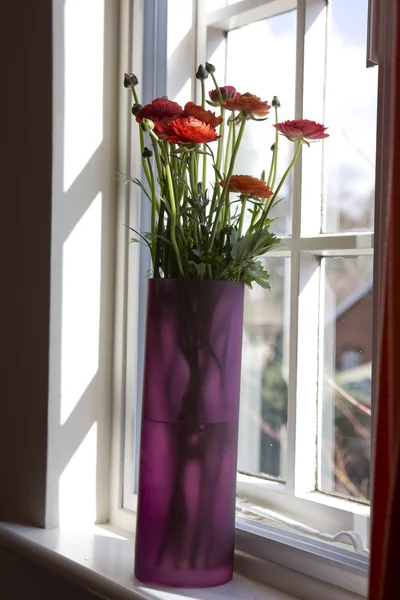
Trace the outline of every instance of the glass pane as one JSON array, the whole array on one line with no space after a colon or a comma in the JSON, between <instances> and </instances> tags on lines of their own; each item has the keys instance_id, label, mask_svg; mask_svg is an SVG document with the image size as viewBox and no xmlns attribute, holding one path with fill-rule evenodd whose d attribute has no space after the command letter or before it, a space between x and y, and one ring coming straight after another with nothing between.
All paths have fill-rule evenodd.
<instances>
[{"instance_id":1,"label":"glass pane","mask_svg":"<svg viewBox=\"0 0 400 600\"><path fill-rule=\"evenodd\" d=\"M368 0L333 0L330 4L331 12L331 24L328 57L325 125L329 126L330 137L324 145L326 172L326 198L323 231L332 232L373 229L376 132L378 67L366 69L366 47Z\"/></svg>"},{"instance_id":2,"label":"glass pane","mask_svg":"<svg viewBox=\"0 0 400 600\"><path fill-rule=\"evenodd\" d=\"M242 93L249 92L271 102L274 95L278 96L281 103L279 111L279 120L294 119L295 87L296 34L296 11L291 11L237 29L228 33L227 42L227 53L226 84L233 85ZM264 168L268 176L271 156L271 146L274 142L275 130L272 126L274 114L272 110L267 121L258 123L251 121L247 123L240 151L235 168L235 173L260 177ZM279 233L291 233L291 181L289 177L281 192L282 200L275 208L272 217L282 217L273 224L274 230ZM278 182L290 161L293 144L281 138L278 163Z\"/></svg>"},{"instance_id":3,"label":"glass pane","mask_svg":"<svg viewBox=\"0 0 400 600\"><path fill-rule=\"evenodd\" d=\"M372 255L347 258L324 258L321 262L323 297L323 357L320 416L320 460L319 489L325 492L338 494L363 500L369 500L370 490L371 410L372 315L373 265Z\"/></svg>"},{"instance_id":4,"label":"glass pane","mask_svg":"<svg viewBox=\"0 0 400 600\"><path fill-rule=\"evenodd\" d=\"M265 258L265 267L270 273L271 292L258 286L251 290L246 291L245 304L242 369L241 408L239 434L239 455L238 462L239 470L256 474L261 474L284 479L286 471L287 378L287 357L289 326L288 320L289 308L290 260L285 258Z\"/></svg>"}]
</instances>

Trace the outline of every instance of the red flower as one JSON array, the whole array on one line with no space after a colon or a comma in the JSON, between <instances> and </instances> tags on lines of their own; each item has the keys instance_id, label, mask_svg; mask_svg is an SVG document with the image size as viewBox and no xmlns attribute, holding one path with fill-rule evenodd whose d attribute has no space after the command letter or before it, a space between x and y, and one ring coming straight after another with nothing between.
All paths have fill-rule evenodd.
<instances>
[{"instance_id":1,"label":"red flower","mask_svg":"<svg viewBox=\"0 0 400 600\"><path fill-rule=\"evenodd\" d=\"M190 117L178 118L170 121L168 125L164 129L164 134L168 142L180 144L202 144L215 141L219 138L215 129L208 123L199 120L192 116L188 116Z\"/></svg>"},{"instance_id":2,"label":"red flower","mask_svg":"<svg viewBox=\"0 0 400 600\"><path fill-rule=\"evenodd\" d=\"M222 99L224 102L229 98L235 98L241 95L236 90L236 88L232 86L225 86L219 88L221 95ZM217 105L219 104L219 98L217 89L209 91L209 96L211 101Z\"/></svg>"},{"instance_id":3,"label":"red flower","mask_svg":"<svg viewBox=\"0 0 400 600\"><path fill-rule=\"evenodd\" d=\"M325 133L327 127L314 121L303 119L298 119L275 124L274 127L282 134L292 141L299 140L320 140L329 136L329 134Z\"/></svg>"},{"instance_id":4,"label":"red flower","mask_svg":"<svg viewBox=\"0 0 400 600\"><path fill-rule=\"evenodd\" d=\"M245 196L250 196L258 198L270 198L273 194L272 190L269 187L263 180L246 175L232 175L228 184L228 191L238 193ZM226 180L222 180L219 185L223 186Z\"/></svg>"},{"instance_id":5,"label":"red flower","mask_svg":"<svg viewBox=\"0 0 400 600\"><path fill-rule=\"evenodd\" d=\"M136 116L136 122L141 123L144 118L149 119L154 122L154 130L159 134L163 134L165 126L173 119L182 116L183 111L182 107L178 104L165 98L157 98L150 104L143 106Z\"/></svg>"},{"instance_id":6,"label":"red flower","mask_svg":"<svg viewBox=\"0 0 400 600\"><path fill-rule=\"evenodd\" d=\"M261 117L263 117L267 115L271 107L267 101L263 101L258 97L249 93L244 93L246 94L238 95L233 98L227 98L226 102L223 106L227 109L233 111L239 111Z\"/></svg>"},{"instance_id":7,"label":"red flower","mask_svg":"<svg viewBox=\"0 0 400 600\"><path fill-rule=\"evenodd\" d=\"M212 127L215 128L221 124L223 120L222 116L216 117L215 113L209 110L205 110L202 106L197 105L192 102L188 102L185 106L182 117L193 117L198 120L208 124Z\"/></svg>"}]
</instances>

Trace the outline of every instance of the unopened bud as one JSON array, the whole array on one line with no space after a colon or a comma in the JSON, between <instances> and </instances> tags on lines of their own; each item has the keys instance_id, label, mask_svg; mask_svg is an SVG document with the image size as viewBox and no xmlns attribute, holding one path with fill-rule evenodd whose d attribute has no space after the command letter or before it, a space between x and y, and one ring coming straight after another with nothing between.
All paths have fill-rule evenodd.
<instances>
[{"instance_id":1,"label":"unopened bud","mask_svg":"<svg viewBox=\"0 0 400 600\"><path fill-rule=\"evenodd\" d=\"M205 65L205 70L210 74L214 73L216 69L215 70L215 66L210 63L206 62Z\"/></svg>"},{"instance_id":2,"label":"unopened bud","mask_svg":"<svg viewBox=\"0 0 400 600\"><path fill-rule=\"evenodd\" d=\"M202 64L200 64L196 73L196 79L200 80L204 80L208 78L208 73L207 71Z\"/></svg>"},{"instance_id":3,"label":"unopened bud","mask_svg":"<svg viewBox=\"0 0 400 600\"><path fill-rule=\"evenodd\" d=\"M139 103L132 105L132 115L137 115L139 113L143 106L142 104L137 104Z\"/></svg>"},{"instance_id":4,"label":"unopened bud","mask_svg":"<svg viewBox=\"0 0 400 600\"><path fill-rule=\"evenodd\" d=\"M272 152L276 151L275 150L275 143L273 143L270 149L271 149Z\"/></svg>"},{"instance_id":5,"label":"unopened bud","mask_svg":"<svg viewBox=\"0 0 400 600\"><path fill-rule=\"evenodd\" d=\"M138 85L138 78L132 73L129 74L125 73L124 76L124 85L126 88L133 87L137 85Z\"/></svg>"},{"instance_id":6,"label":"unopened bud","mask_svg":"<svg viewBox=\"0 0 400 600\"><path fill-rule=\"evenodd\" d=\"M154 128L154 122L149 119L144 118L141 123L141 127L143 131L152 131Z\"/></svg>"},{"instance_id":7,"label":"unopened bud","mask_svg":"<svg viewBox=\"0 0 400 600\"><path fill-rule=\"evenodd\" d=\"M144 149L142 153L142 157L145 159L150 158L153 156L153 152L147 147L144 147Z\"/></svg>"},{"instance_id":8,"label":"unopened bud","mask_svg":"<svg viewBox=\"0 0 400 600\"><path fill-rule=\"evenodd\" d=\"M281 106L280 102L277 96L274 96L272 100L272 107L276 108Z\"/></svg>"}]
</instances>

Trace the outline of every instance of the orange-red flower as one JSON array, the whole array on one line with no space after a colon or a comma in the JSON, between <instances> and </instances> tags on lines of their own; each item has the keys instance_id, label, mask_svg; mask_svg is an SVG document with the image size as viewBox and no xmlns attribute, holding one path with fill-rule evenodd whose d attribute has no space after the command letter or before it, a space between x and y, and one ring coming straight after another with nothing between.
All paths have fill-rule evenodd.
<instances>
[{"instance_id":1,"label":"orange-red flower","mask_svg":"<svg viewBox=\"0 0 400 600\"><path fill-rule=\"evenodd\" d=\"M192 116L172 120L164 129L165 136L168 142L180 144L202 144L216 141L221 136L218 136L215 128L208 123L199 120Z\"/></svg>"},{"instance_id":2,"label":"orange-red flower","mask_svg":"<svg viewBox=\"0 0 400 600\"><path fill-rule=\"evenodd\" d=\"M182 108L178 103L171 101L166 98L157 98L150 104L143 106L136 116L136 122L141 123L144 118L149 119L154 122L156 133L161 134L164 132L164 127L173 119L182 116L183 112Z\"/></svg>"},{"instance_id":3,"label":"orange-red flower","mask_svg":"<svg viewBox=\"0 0 400 600\"><path fill-rule=\"evenodd\" d=\"M205 110L203 107L192 102L188 102L185 106L182 117L193 117L198 120L208 124L212 127L215 128L221 124L223 120L222 116L216 117L215 113L209 110Z\"/></svg>"},{"instance_id":4,"label":"orange-red flower","mask_svg":"<svg viewBox=\"0 0 400 600\"><path fill-rule=\"evenodd\" d=\"M274 127L282 134L292 141L301 140L320 140L329 136L329 134L325 133L327 127L314 121L303 119L298 119L275 124Z\"/></svg>"},{"instance_id":5,"label":"orange-red flower","mask_svg":"<svg viewBox=\"0 0 400 600\"><path fill-rule=\"evenodd\" d=\"M272 190L269 187L266 182L260 179L246 175L232 175L228 184L228 191L238 193L245 196L251 196L257 198L270 198L273 194ZM219 185L223 186L226 180L222 180Z\"/></svg>"},{"instance_id":6,"label":"orange-red flower","mask_svg":"<svg viewBox=\"0 0 400 600\"><path fill-rule=\"evenodd\" d=\"M227 109L233 111L240 111L244 113L251 114L259 117L263 117L267 115L271 107L267 101L263 101L258 97L254 95L249 93L245 93L240 95L233 98L228 98L223 106Z\"/></svg>"}]
</instances>

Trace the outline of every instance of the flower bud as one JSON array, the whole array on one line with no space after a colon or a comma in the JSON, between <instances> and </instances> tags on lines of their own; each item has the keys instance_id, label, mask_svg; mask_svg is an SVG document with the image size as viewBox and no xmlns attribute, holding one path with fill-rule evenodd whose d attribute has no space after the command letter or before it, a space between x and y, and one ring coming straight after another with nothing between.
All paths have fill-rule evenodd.
<instances>
[{"instance_id":1,"label":"flower bud","mask_svg":"<svg viewBox=\"0 0 400 600\"><path fill-rule=\"evenodd\" d=\"M205 70L210 74L214 73L216 69L215 70L215 66L210 63L206 62L205 65Z\"/></svg>"},{"instance_id":2,"label":"flower bud","mask_svg":"<svg viewBox=\"0 0 400 600\"><path fill-rule=\"evenodd\" d=\"M275 150L275 143L273 143L270 149L273 153Z\"/></svg>"},{"instance_id":3,"label":"flower bud","mask_svg":"<svg viewBox=\"0 0 400 600\"><path fill-rule=\"evenodd\" d=\"M150 158L153 156L153 152L147 147L144 147L144 149L142 153L142 157L145 159Z\"/></svg>"},{"instance_id":4,"label":"flower bud","mask_svg":"<svg viewBox=\"0 0 400 600\"><path fill-rule=\"evenodd\" d=\"M141 127L143 131L152 131L154 128L154 122L149 119L145 118L143 118L141 123Z\"/></svg>"},{"instance_id":5,"label":"flower bud","mask_svg":"<svg viewBox=\"0 0 400 600\"><path fill-rule=\"evenodd\" d=\"M202 64L200 64L196 73L196 79L200 80L204 80L208 78L208 73L207 71Z\"/></svg>"},{"instance_id":6,"label":"flower bud","mask_svg":"<svg viewBox=\"0 0 400 600\"><path fill-rule=\"evenodd\" d=\"M224 102L229 98L233 99L236 97L240 96L240 93L236 92L236 88L228 85L228 86L219 87L219 91L223 102ZM219 98L218 89L213 90L209 91L209 96L212 102L217 104L213 105L219 105Z\"/></svg>"},{"instance_id":7,"label":"flower bud","mask_svg":"<svg viewBox=\"0 0 400 600\"><path fill-rule=\"evenodd\" d=\"M274 96L272 100L272 107L276 108L281 106L279 99L278 100L277 96Z\"/></svg>"},{"instance_id":8,"label":"flower bud","mask_svg":"<svg viewBox=\"0 0 400 600\"><path fill-rule=\"evenodd\" d=\"M131 87L138 85L138 78L132 73L129 74L125 73L124 76L124 87L128 88Z\"/></svg>"},{"instance_id":9,"label":"flower bud","mask_svg":"<svg viewBox=\"0 0 400 600\"><path fill-rule=\"evenodd\" d=\"M134 104L132 107L132 115L137 115L139 113L143 106L142 104Z\"/></svg>"}]
</instances>

